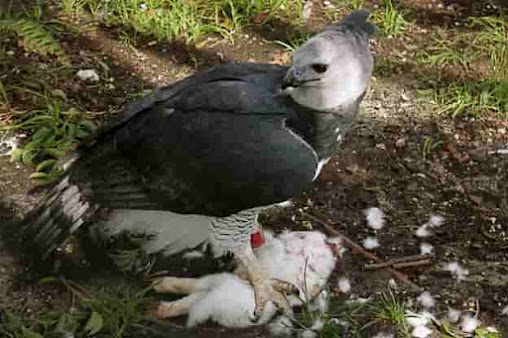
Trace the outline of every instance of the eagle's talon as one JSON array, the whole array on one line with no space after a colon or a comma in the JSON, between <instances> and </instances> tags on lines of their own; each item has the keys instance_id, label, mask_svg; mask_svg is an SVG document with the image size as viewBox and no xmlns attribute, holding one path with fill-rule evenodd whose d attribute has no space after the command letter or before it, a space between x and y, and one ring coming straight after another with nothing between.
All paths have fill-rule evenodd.
<instances>
[{"instance_id":1,"label":"eagle's talon","mask_svg":"<svg viewBox=\"0 0 508 338\"><path fill-rule=\"evenodd\" d=\"M271 279L269 280L262 280L257 283L253 283L255 298L254 322L256 322L261 316L265 309L266 303L270 301L283 313L287 313L291 312L291 307L285 293L293 288L292 284L275 279Z\"/></svg>"}]
</instances>

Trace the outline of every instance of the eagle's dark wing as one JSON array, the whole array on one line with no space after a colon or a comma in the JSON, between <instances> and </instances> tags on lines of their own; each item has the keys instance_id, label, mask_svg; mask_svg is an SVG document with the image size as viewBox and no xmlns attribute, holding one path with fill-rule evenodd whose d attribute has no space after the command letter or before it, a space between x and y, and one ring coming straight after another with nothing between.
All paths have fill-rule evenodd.
<instances>
[{"instance_id":1,"label":"eagle's dark wing","mask_svg":"<svg viewBox=\"0 0 508 338\"><path fill-rule=\"evenodd\" d=\"M43 204L30 218L42 238L51 233L50 239L44 241L44 246L53 247L53 243L61 241L72 231L81 225L97 208L165 210L180 213L188 213L215 216L226 216L241 210L281 202L299 193L310 185L316 170L318 159L315 151L303 140L284 125L291 106L287 98L276 95L286 71L286 67L252 64L230 64L216 67L161 90L153 96L142 100L130 106L117 124L78 151L78 158L69 168L64 179Z\"/></svg>"},{"instance_id":2,"label":"eagle's dark wing","mask_svg":"<svg viewBox=\"0 0 508 338\"><path fill-rule=\"evenodd\" d=\"M283 201L299 193L311 184L317 164L316 154L304 141L286 128L285 123L288 107L285 100L276 96L277 86L283 77L285 68L255 65L254 72L245 74L250 65L233 65L245 72L236 76L232 70L221 76L210 76L197 83L191 83L177 91L174 95L139 112L103 136L92 147L81 154L82 160L76 163L70 173L70 181L87 186L87 198L103 207L113 208L157 209L185 213L225 216L241 210Z\"/></svg>"}]
</instances>

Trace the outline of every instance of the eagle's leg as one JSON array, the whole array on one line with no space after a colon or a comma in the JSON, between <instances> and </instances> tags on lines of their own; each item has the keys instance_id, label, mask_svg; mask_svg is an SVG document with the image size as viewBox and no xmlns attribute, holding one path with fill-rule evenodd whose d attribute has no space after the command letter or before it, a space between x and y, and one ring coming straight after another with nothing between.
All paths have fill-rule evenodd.
<instances>
[{"instance_id":1,"label":"eagle's leg","mask_svg":"<svg viewBox=\"0 0 508 338\"><path fill-rule=\"evenodd\" d=\"M256 308L255 306L254 319L256 321L263 312L266 302L271 301L277 306L285 312L290 312L291 308L285 294L281 289L281 285L280 281L271 278L263 271L259 262L254 254L251 246L247 244L247 246L239 248L234 251L235 257L241 265L245 268L245 272L247 279L252 285L254 289Z\"/></svg>"}]
</instances>

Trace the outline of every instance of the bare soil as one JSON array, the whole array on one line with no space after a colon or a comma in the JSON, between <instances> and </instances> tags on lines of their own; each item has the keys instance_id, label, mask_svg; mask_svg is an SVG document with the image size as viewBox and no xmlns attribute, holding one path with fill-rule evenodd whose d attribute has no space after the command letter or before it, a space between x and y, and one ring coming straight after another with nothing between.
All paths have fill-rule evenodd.
<instances>
[{"instance_id":1,"label":"bare soil","mask_svg":"<svg viewBox=\"0 0 508 338\"><path fill-rule=\"evenodd\" d=\"M285 209L275 209L264 215L261 220L264 226L279 231L283 229L323 229L299 213L304 210L332 224L336 230L360 244L366 236L376 236L382 246L372 251L381 258L386 259L418 254L421 241L435 246L431 265L403 270L411 280L436 297L438 313L445 313L449 305L466 311L472 301L479 300L481 320L488 325L493 325L508 336L508 316L501 316L501 310L508 305L508 154L497 154L495 150L508 148L508 123L505 117L494 116L454 119L436 116L431 105L421 100L417 93L418 79L412 66L401 62L387 75L378 71L363 105L363 112L339 154L328 163L310 192L295 198L295 206ZM261 29L254 27L232 43L216 38L204 39L192 47L179 44L152 43L149 39L142 41L133 49L119 43L113 30L100 27L82 33L78 39L70 38L63 44L76 70L99 67L99 60L106 64L114 86L109 91L78 82L74 76L66 77L59 86L71 99L97 114L98 119L107 116L125 102L128 94L170 83L197 70L215 64L234 60L283 63L290 62L288 54L270 40L287 36L293 27L284 27L282 23ZM0 242L0 309L24 311L35 316L43 311L68 309L72 300L68 292L55 286L37 285L27 266L15 231L6 231ZM2 228L11 230L25 213L41 197L38 192L28 193L35 186L27 177L32 169L11 163L7 157L0 157L0 221ZM386 57L406 50L408 44L418 45L425 42L421 35L421 29L432 30L432 24L446 26L448 22L439 20L442 11L456 21L456 15L449 6L465 11L470 10L461 2L443 1L443 7L434 9L416 0L417 25L405 38L377 39L372 46L379 56ZM364 264L369 263L360 256L348 251L342 258L330 283L337 299L346 298L336 288L338 277L347 276L352 282L352 293L363 298L386 290L390 275L384 271L365 271ZM134 336L158 337L171 332L179 332L174 336L227 337L257 337L265 335L263 327L240 332L216 328L205 328L183 334L179 327L181 322L161 323L151 331L139 332ZM383 229L375 231L366 226L364 208L379 207L387 214L387 223ZM415 236L415 231L434 214L442 215L446 222L423 240ZM444 264L455 260L469 270L469 277L461 282L443 270ZM17 50L15 57L21 70L23 63L44 63L35 56ZM18 97L19 106L30 106ZM418 295L408 290L408 297ZM397 281L400 288L404 289L403 283ZM481 77L475 73L466 76Z\"/></svg>"}]
</instances>

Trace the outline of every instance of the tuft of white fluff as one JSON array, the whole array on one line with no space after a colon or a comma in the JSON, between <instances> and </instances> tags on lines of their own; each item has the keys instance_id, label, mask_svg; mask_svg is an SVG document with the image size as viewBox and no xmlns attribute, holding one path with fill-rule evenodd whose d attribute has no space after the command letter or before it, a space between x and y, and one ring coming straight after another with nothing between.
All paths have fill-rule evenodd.
<instances>
[{"instance_id":1,"label":"tuft of white fluff","mask_svg":"<svg viewBox=\"0 0 508 338\"><path fill-rule=\"evenodd\" d=\"M384 212L380 209L376 207L372 207L364 210L364 214L365 214L368 226L372 228L372 229L379 230L384 226L385 220L385 216Z\"/></svg>"},{"instance_id":2,"label":"tuft of white fluff","mask_svg":"<svg viewBox=\"0 0 508 338\"><path fill-rule=\"evenodd\" d=\"M310 329L306 329L301 333L300 338L315 338L317 337L317 333Z\"/></svg>"},{"instance_id":3,"label":"tuft of white fluff","mask_svg":"<svg viewBox=\"0 0 508 338\"><path fill-rule=\"evenodd\" d=\"M428 255L432 254L434 247L430 244L425 242L420 244L420 253L423 255Z\"/></svg>"},{"instance_id":4,"label":"tuft of white fluff","mask_svg":"<svg viewBox=\"0 0 508 338\"><path fill-rule=\"evenodd\" d=\"M380 245L378 239L374 237L367 237L363 242L363 246L367 249L371 249L378 248Z\"/></svg>"},{"instance_id":5,"label":"tuft of white fluff","mask_svg":"<svg viewBox=\"0 0 508 338\"><path fill-rule=\"evenodd\" d=\"M417 297L418 302L422 304L425 308L430 308L435 306L435 301L434 299L428 291L425 291Z\"/></svg>"},{"instance_id":6,"label":"tuft of white fluff","mask_svg":"<svg viewBox=\"0 0 508 338\"><path fill-rule=\"evenodd\" d=\"M184 259L190 260L202 258L204 257L204 252L196 250L191 250L193 251L189 251L183 254L182 257Z\"/></svg>"},{"instance_id":7,"label":"tuft of white fluff","mask_svg":"<svg viewBox=\"0 0 508 338\"><path fill-rule=\"evenodd\" d=\"M469 314L463 314L460 326L462 330L463 331L467 333L471 333L476 330L476 329L478 325L478 321L473 315Z\"/></svg>"},{"instance_id":8,"label":"tuft of white fluff","mask_svg":"<svg viewBox=\"0 0 508 338\"><path fill-rule=\"evenodd\" d=\"M465 280L466 278L469 274L469 270L464 268L456 261L455 262L451 262L446 264L443 269L444 271L448 271L452 273L454 276L459 282Z\"/></svg>"},{"instance_id":9,"label":"tuft of white fluff","mask_svg":"<svg viewBox=\"0 0 508 338\"><path fill-rule=\"evenodd\" d=\"M389 333L380 332L378 333L374 336L372 337L375 338L394 338L394 335Z\"/></svg>"},{"instance_id":10,"label":"tuft of white fluff","mask_svg":"<svg viewBox=\"0 0 508 338\"><path fill-rule=\"evenodd\" d=\"M421 326L425 326L429 324L432 320L433 319L433 315L426 311L420 312L422 313L407 312L405 317L408 324L413 327Z\"/></svg>"},{"instance_id":11,"label":"tuft of white fluff","mask_svg":"<svg viewBox=\"0 0 508 338\"><path fill-rule=\"evenodd\" d=\"M431 330L425 326L423 326L419 325L421 326L416 326L413 330L411 334L412 334L412 337L419 338L424 338L428 337L432 334L432 330Z\"/></svg>"},{"instance_id":12,"label":"tuft of white fluff","mask_svg":"<svg viewBox=\"0 0 508 338\"><path fill-rule=\"evenodd\" d=\"M0 156L11 156L13 152L19 145L19 141L17 137L9 133L6 133L0 132Z\"/></svg>"},{"instance_id":13,"label":"tuft of white fluff","mask_svg":"<svg viewBox=\"0 0 508 338\"><path fill-rule=\"evenodd\" d=\"M314 322L311 328L311 329L315 331L319 331L324 327L324 323L322 319L321 318L317 318Z\"/></svg>"},{"instance_id":14,"label":"tuft of white fluff","mask_svg":"<svg viewBox=\"0 0 508 338\"><path fill-rule=\"evenodd\" d=\"M416 236L421 238L428 237L432 235L432 233L429 228L430 228L429 224L427 223L425 223L417 229L416 234Z\"/></svg>"},{"instance_id":15,"label":"tuft of white fluff","mask_svg":"<svg viewBox=\"0 0 508 338\"><path fill-rule=\"evenodd\" d=\"M279 316L272 321L267 325L270 332L273 336L278 337L290 337L293 332L293 328L292 324L291 319L286 316Z\"/></svg>"},{"instance_id":16,"label":"tuft of white fluff","mask_svg":"<svg viewBox=\"0 0 508 338\"><path fill-rule=\"evenodd\" d=\"M432 235L430 228L435 228L441 226L444 222L444 217L440 215L435 214L431 214L427 223L424 224L417 229L416 234L417 237L428 237Z\"/></svg>"},{"instance_id":17,"label":"tuft of white fluff","mask_svg":"<svg viewBox=\"0 0 508 338\"><path fill-rule=\"evenodd\" d=\"M502 315L508 315L508 305L506 306L505 306L501 312Z\"/></svg>"},{"instance_id":18,"label":"tuft of white fluff","mask_svg":"<svg viewBox=\"0 0 508 338\"><path fill-rule=\"evenodd\" d=\"M351 289L351 285L348 278L343 277L338 280L338 286L339 290L343 293L349 293Z\"/></svg>"},{"instance_id":19,"label":"tuft of white fluff","mask_svg":"<svg viewBox=\"0 0 508 338\"><path fill-rule=\"evenodd\" d=\"M438 227L442 225L443 224L445 220L443 216L435 214L431 214L433 215L430 215L428 223L431 227Z\"/></svg>"},{"instance_id":20,"label":"tuft of white fluff","mask_svg":"<svg viewBox=\"0 0 508 338\"><path fill-rule=\"evenodd\" d=\"M448 311L447 316L450 323L456 323L460 319L461 311L451 308L449 308Z\"/></svg>"}]
</instances>

